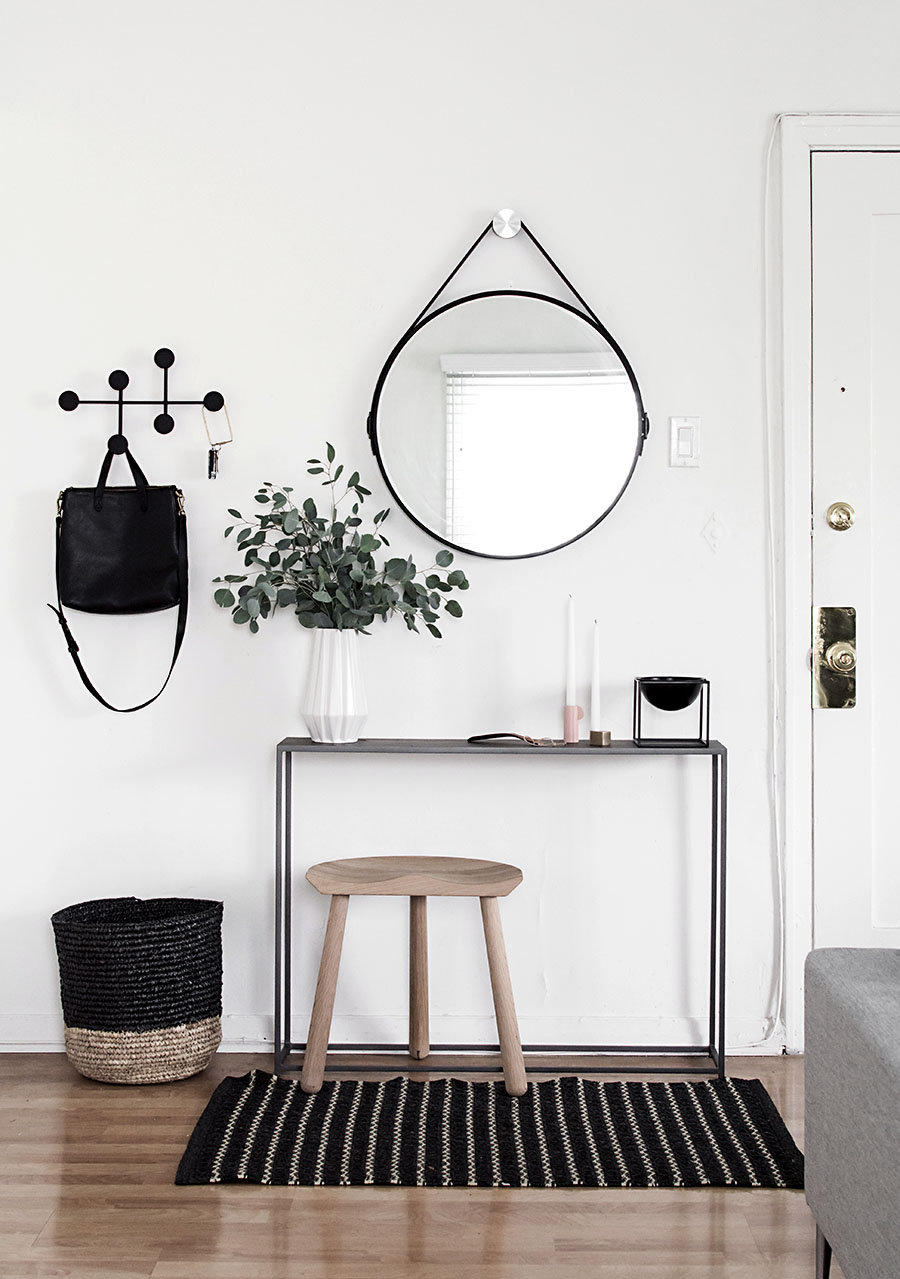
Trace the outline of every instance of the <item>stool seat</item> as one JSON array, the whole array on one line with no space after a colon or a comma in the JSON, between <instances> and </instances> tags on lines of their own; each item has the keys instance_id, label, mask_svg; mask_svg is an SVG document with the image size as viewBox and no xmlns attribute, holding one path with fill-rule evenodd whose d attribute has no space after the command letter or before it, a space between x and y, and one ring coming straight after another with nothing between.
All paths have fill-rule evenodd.
<instances>
[{"instance_id":1,"label":"stool seat","mask_svg":"<svg viewBox=\"0 0 900 1279\"><path fill-rule=\"evenodd\" d=\"M322 1088L345 925L351 895L409 896L409 1054L418 1061L428 1057L430 1050L428 998L427 902L428 896L479 897L506 1091L513 1096L523 1096L528 1088L497 898L508 895L524 878L516 866L482 859L409 855L339 859L310 866L305 876L312 886L331 899L301 1076L301 1090L306 1093L316 1093Z\"/></svg>"},{"instance_id":2,"label":"stool seat","mask_svg":"<svg viewBox=\"0 0 900 1279\"><path fill-rule=\"evenodd\" d=\"M351 858L318 863L307 871L306 878L320 893L328 895L363 895L485 897L504 897L522 882L522 870L508 864L473 858L410 855Z\"/></svg>"}]
</instances>

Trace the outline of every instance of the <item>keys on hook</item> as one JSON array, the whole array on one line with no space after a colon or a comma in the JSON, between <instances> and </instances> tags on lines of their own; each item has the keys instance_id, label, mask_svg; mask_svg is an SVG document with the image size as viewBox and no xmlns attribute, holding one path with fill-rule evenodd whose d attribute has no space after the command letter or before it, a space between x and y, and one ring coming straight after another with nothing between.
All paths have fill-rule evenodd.
<instances>
[{"instance_id":1,"label":"keys on hook","mask_svg":"<svg viewBox=\"0 0 900 1279\"><path fill-rule=\"evenodd\" d=\"M213 440L209 427L209 423L206 414L206 403L202 406L201 410L209 444L208 459L208 478L212 480L217 478L219 467L219 449L233 440L233 433L227 408L222 399L221 407L224 411L225 418L228 426L228 438L218 441Z\"/></svg>"}]
</instances>

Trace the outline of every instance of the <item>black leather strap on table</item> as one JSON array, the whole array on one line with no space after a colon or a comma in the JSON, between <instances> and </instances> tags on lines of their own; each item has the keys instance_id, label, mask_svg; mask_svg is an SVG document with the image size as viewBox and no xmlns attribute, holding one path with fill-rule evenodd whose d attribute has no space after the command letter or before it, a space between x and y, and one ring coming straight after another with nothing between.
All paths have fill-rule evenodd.
<instances>
[{"instance_id":1,"label":"black leather strap on table","mask_svg":"<svg viewBox=\"0 0 900 1279\"><path fill-rule=\"evenodd\" d=\"M470 736L466 739L468 744L476 745L483 744L501 743L513 739L517 740L534 747L553 746L557 744L550 738L537 738L514 732L496 732Z\"/></svg>"},{"instance_id":2,"label":"black leather strap on table","mask_svg":"<svg viewBox=\"0 0 900 1279\"><path fill-rule=\"evenodd\" d=\"M58 550L61 533L62 516L57 516L57 598L58 606L48 605L57 617L65 637L68 649L83 684L96 700L109 710L121 713L130 713L144 708L157 699L166 688L178 657L185 633L188 608L188 579L186 518L183 512L179 512L177 519L178 553L177 557L179 594L177 621L173 654L168 672L162 686L154 696L137 705L125 708L117 707L108 702L99 692L89 678L78 655L79 647L69 627L64 614L59 589L59 561ZM98 484L98 491L101 495L113 456L108 453ZM138 487L138 475L144 481L144 502L146 502L146 481L133 459L127 454Z\"/></svg>"}]
</instances>

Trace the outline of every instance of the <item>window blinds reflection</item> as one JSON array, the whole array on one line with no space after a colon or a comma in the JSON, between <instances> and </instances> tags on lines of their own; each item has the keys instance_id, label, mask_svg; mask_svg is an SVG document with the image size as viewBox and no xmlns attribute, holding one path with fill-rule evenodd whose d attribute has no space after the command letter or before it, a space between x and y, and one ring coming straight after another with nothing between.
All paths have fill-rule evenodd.
<instances>
[{"instance_id":1,"label":"window blinds reflection","mask_svg":"<svg viewBox=\"0 0 900 1279\"><path fill-rule=\"evenodd\" d=\"M595 353L442 355L441 362L445 385L446 464L445 497L446 536L456 544L488 548L497 555L521 553L523 538L542 528L545 546L570 537L573 526L586 528L616 497L633 458L634 394L625 372L612 352Z\"/></svg>"}]
</instances>

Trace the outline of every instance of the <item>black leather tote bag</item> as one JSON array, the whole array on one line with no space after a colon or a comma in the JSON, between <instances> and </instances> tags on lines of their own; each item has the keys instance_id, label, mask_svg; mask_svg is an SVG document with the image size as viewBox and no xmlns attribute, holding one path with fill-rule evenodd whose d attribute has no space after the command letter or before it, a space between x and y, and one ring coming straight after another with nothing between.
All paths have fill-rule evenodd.
<instances>
[{"instance_id":1,"label":"black leather tote bag","mask_svg":"<svg viewBox=\"0 0 900 1279\"><path fill-rule=\"evenodd\" d=\"M180 650L186 626L188 599L187 530L182 493L174 486L150 486L122 436L113 436L95 488L66 488L59 496L56 529L56 571L58 607L50 605L60 622L72 659L86 688L106 709L127 713L139 710L155 701L167 685ZM99 614L134 614L178 608L173 658L163 686L154 696L134 707L115 707L103 698L89 678L78 655L79 649L63 612L63 607ZM106 485L114 455L123 453L131 469L135 487L116 487Z\"/></svg>"}]
</instances>

